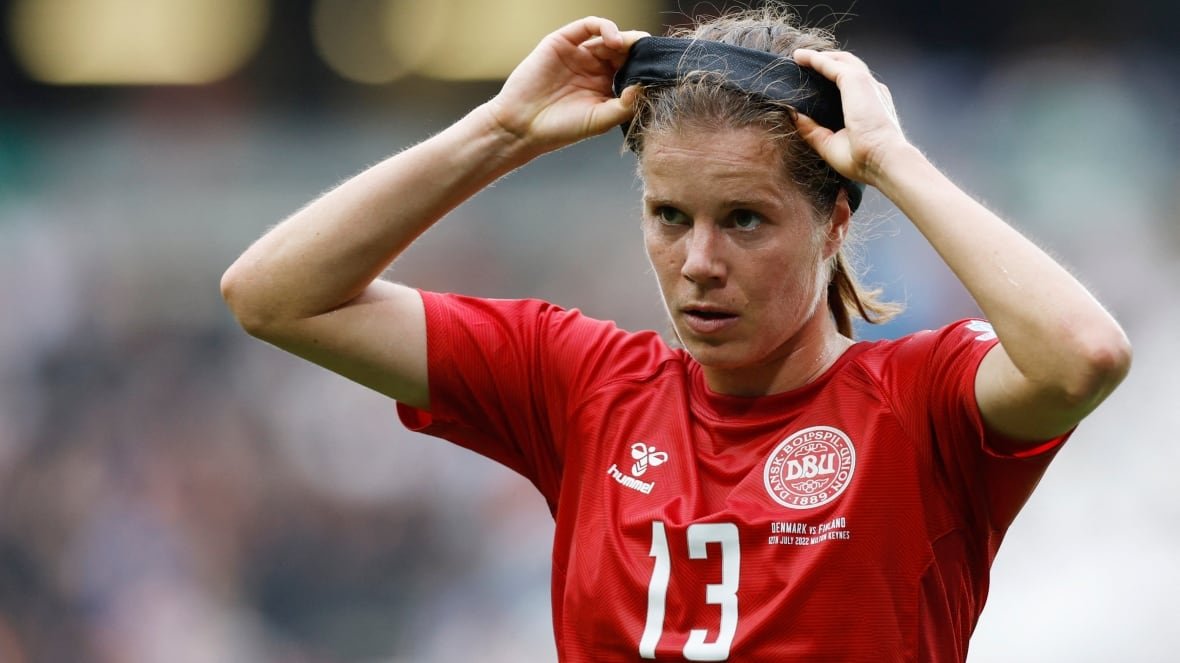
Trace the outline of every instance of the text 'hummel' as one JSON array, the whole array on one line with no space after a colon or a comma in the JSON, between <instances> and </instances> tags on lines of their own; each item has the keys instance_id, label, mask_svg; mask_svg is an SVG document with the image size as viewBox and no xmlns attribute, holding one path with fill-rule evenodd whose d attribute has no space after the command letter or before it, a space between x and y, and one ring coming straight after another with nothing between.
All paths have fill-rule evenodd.
<instances>
[{"instance_id":1,"label":"text 'hummel'","mask_svg":"<svg viewBox=\"0 0 1180 663\"><path fill-rule=\"evenodd\" d=\"M613 464L607 469L607 473L618 483L626 487L646 494L650 494L654 486L654 482L645 482L630 476L624 474L618 469L617 464Z\"/></svg>"}]
</instances>

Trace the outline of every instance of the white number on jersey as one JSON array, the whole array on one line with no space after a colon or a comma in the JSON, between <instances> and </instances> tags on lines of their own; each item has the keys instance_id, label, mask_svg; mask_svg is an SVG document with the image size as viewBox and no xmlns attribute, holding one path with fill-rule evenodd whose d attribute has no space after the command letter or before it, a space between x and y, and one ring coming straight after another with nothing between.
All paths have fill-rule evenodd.
<instances>
[{"instance_id":1,"label":"white number on jersey","mask_svg":"<svg viewBox=\"0 0 1180 663\"><path fill-rule=\"evenodd\" d=\"M719 543L721 554L721 583L706 586L706 603L720 606L721 610L718 638L712 642L706 642L707 629L692 629L683 650L683 656L690 661L723 661L727 659L737 626L738 616L737 594L740 571L739 531L734 523L699 523L688 526L686 534L690 559L704 559L708 557L708 543ZM639 653L642 658L654 659L656 647L662 635L666 601L666 594L671 574L671 561L664 525L661 521L653 521L650 555L655 561L648 591L648 607L645 627L639 645Z\"/></svg>"}]
</instances>

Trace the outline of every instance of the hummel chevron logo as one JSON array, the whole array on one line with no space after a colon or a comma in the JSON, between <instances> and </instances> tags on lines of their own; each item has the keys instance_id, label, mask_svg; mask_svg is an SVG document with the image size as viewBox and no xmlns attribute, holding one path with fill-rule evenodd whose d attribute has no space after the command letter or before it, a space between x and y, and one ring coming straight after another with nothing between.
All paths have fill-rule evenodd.
<instances>
[{"instance_id":1,"label":"hummel chevron logo","mask_svg":"<svg viewBox=\"0 0 1180 663\"><path fill-rule=\"evenodd\" d=\"M649 466L655 467L660 465L668 460L668 455L666 452L658 451L655 446L650 446L642 442L637 442L632 445L631 450L632 457L636 460L631 469L631 474L637 477L643 475L647 470Z\"/></svg>"}]
</instances>

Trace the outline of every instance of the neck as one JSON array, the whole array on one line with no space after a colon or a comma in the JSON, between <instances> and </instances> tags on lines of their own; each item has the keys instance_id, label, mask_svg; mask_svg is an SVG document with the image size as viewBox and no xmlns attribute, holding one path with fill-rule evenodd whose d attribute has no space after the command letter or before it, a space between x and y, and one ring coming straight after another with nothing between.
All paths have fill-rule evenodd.
<instances>
[{"instance_id":1,"label":"neck","mask_svg":"<svg viewBox=\"0 0 1180 663\"><path fill-rule=\"evenodd\" d=\"M702 367L709 390L722 394L747 397L763 396L786 392L801 387L815 380L834 364L853 341L838 332L830 315L819 316L814 329L804 328L770 357L755 365L737 368Z\"/></svg>"}]
</instances>

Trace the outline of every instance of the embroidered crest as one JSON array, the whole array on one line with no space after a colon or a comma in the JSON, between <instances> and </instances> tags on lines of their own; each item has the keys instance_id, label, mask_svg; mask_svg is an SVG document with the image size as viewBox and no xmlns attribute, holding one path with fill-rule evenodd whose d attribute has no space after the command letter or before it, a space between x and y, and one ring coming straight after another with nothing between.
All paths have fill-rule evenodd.
<instances>
[{"instance_id":1,"label":"embroidered crest","mask_svg":"<svg viewBox=\"0 0 1180 663\"><path fill-rule=\"evenodd\" d=\"M825 426L815 426L794 433L777 446L766 461L764 479L766 490L777 503L792 509L810 509L825 505L837 498L847 487L854 474L856 462L855 448L847 434L836 428Z\"/></svg>"}]
</instances>

